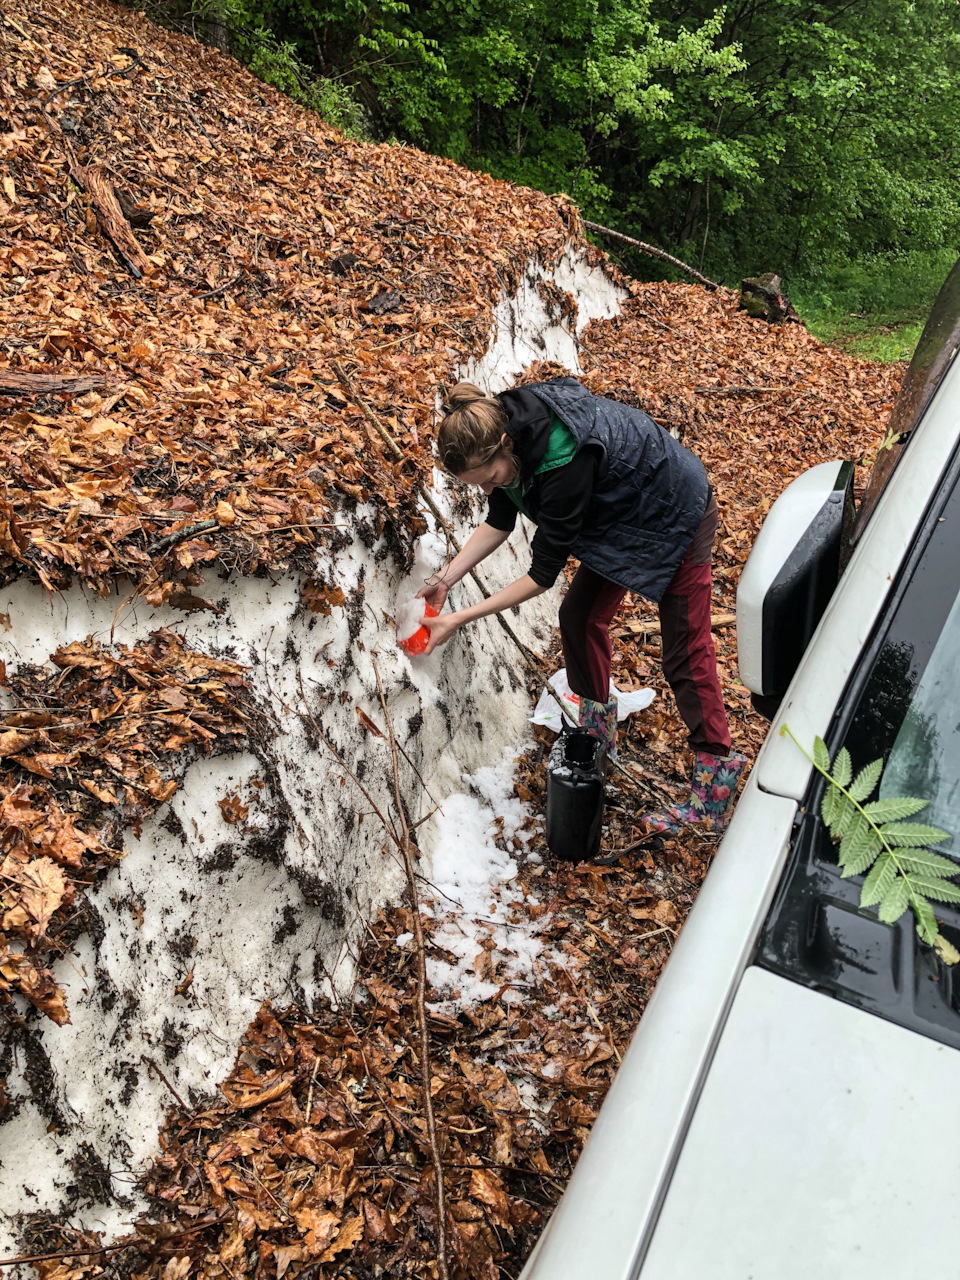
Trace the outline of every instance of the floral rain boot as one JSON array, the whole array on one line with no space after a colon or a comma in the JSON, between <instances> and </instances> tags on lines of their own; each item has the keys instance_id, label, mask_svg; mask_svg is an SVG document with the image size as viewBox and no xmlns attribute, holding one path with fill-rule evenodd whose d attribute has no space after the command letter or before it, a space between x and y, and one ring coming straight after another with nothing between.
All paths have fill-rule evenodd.
<instances>
[{"instance_id":1,"label":"floral rain boot","mask_svg":"<svg viewBox=\"0 0 960 1280\"><path fill-rule=\"evenodd\" d=\"M579 706L579 725L604 744L607 760L615 762L617 758L616 748L617 730L617 706L615 697L604 704L581 696Z\"/></svg>"},{"instance_id":2,"label":"floral rain boot","mask_svg":"<svg viewBox=\"0 0 960 1280\"><path fill-rule=\"evenodd\" d=\"M738 751L726 756L719 756L699 750L695 755L690 797L686 802L644 815L642 820L651 833L675 834L685 825L696 824L717 832L724 831L732 815L739 780L747 762L747 757Z\"/></svg>"}]
</instances>

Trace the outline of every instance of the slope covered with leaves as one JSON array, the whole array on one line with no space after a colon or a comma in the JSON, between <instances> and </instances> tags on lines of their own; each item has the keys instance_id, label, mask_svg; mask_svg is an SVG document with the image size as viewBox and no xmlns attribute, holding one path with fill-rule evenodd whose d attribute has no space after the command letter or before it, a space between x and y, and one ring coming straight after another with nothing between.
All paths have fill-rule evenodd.
<instances>
[{"instance_id":1,"label":"slope covered with leaves","mask_svg":"<svg viewBox=\"0 0 960 1280\"><path fill-rule=\"evenodd\" d=\"M75 580L193 609L216 607L203 594L205 565L253 573L290 566L306 575L305 603L329 609L316 553L337 550L358 501L374 503L376 521L357 530L405 561L422 522L413 492L430 477L433 394L460 359L485 348L494 304L530 257L553 266L570 238L589 255L570 207L403 148L352 144L218 55L109 4L40 1L3 16L0 239L1 387L23 389L25 375L95 379L91 389L3 397L0 574L60 589ZM137 1229L135 1273L172 1280L187 1276L436 1275L432 1176L420 1109L406 908L374 924L353 998L334 1008L262 1012L221 1095L171 1112L160 1161L145 1181L154 1211ZM454 1016L435 1014L437 1108L449 1180L451 1263L456 1276L514 1275L558 1195L714 851L710 836L683 835L657 856L630 854L614 869L556 867L544 850L510 891L518 925L546 918L558 956L518 1005L499 995ZM262 730L247 673L161 632L132 650L91 642L59 649L49 667L10 672L0 744L4 842L0 992L18 992L58 1021L69 1015L46 966L83 927L83 887L120 854L122 830L168 798L190 753L236 750ZM721 502L717 610L731 609L736 578L765 512L785 484L806 467L830 457L866 458L879 440L900 372L829 352L799 327L768 329L737 313L735 296L683 286L631 284L623 315L584 334L585 381L592 390L643 405L705 459ZM666 689L624 744L646 790L610 790L608 847L632 849L642 804L686 773L682 727ZM763 732L736 677L734 633L718 632L721 668L737 746L755 751ZM617 684L662 684L655 638L618 645ZM386 453L332 365L342 366L406 454L399 463ZM49 1280L101 1273L110 1260L94 1253L42 1264ZM543 803L542 748L521 763L516 789L535 809ZM95 1248L64 1223L36 1222L36 1246ZM502 958L492 944L477 954L477 972L494 979ZM112 189L126 227L107 218L104 187ZM637 600L625 607L624 625L652 613Z\"/></svg>"},{"instance_id":2,"label":"slope covered with leaves","mask_svg":"<svg viewBox=\"0 0 960 1280\"><path fill-rule=\"evenodd\" d=\"M306 559L337 493L378 504L381 523L395 523L398 544L406 544L418 522L410 498L412 477L429 475L429 411L437 385L449 376L451 357L485 347L493 303L531 257L552 265L561 254L576 218L553 199L508 187L410 149L353 144L218 54L108 3L54 5L48 0L3 18L5 73L0 268L3 274L4 372L99 376L103 385L67 405L56 395L6 414L0 445L6 480L1 571L58 586L77 576L100 590L120 571L141 585L152 602L170 598L177 574L217 556L244 571ZM409 458L398 466L369 441L358 408L347 403L328 362L346 359ZM160 559L152 548L186 518L213 526ZM108 225L96 195L106 184L131 218Z\"/></svg>"}]
</instances>

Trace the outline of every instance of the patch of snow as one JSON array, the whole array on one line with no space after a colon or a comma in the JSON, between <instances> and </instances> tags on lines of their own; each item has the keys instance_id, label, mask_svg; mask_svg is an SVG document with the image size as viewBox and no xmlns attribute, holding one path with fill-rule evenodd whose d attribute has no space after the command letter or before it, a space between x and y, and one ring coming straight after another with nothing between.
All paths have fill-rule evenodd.
<instances>
[{"instance_id":1,"label":"patch of snow","mask_svg":"<svg viewBox=\"0 0 960 1280\"><path fill-rule=\"evenodd\" d=\"M407 599L397 605L395 616L397 639L399 643L409 640L420 628L424 616L426 605L426 600L415 598Z\"/></svg>"},{"instance_id":2,"label":"patch of snow","mask_svg":"<svg viewBox=\"0 0 960 1280\"><path fill-rule=\"evenodd\" d=\"M454 959L427 958L428 981L443 997L436 1008L449 1012L490 999L505 986L524 986L535 981L544 948L540 934L547 920L534 921L522 910L523 902L517 902L519 862L503 844L520 842L527 835L522 829L531 811L513 792L513 761L517 748L508 748L497 765L483 767L463 779L472 790L447 796L441 810L423 825L420 845L427 858L426 885L420 891L434 922L431 933L432 943ZM479 976L477 966L483 968L487 951L493 978ZM537 897L528 894L525 901L537 905ZM509 1004L510 991L502 997Z\"/></svg>"},{"instance_id":3,"label":"patch of snow","mask_svg":"<svg viewBox=\"0 0 960 1280\"><path fill-rule=\"evenodd\" d=\"M471 359L461 366L460 378L474 382L492 394L511 385L527 366L536 361L551 361L562 365L575 375L582 373L577 337L593 319L609 319L618 313L627 293L615 285L600 267L592 267L569 245L560 263L552 272L535 262L528 265L516 294L504 296L495 309L493 330L487 352L480 360ZM569 314L564 314L553 299L539 287L543 281L558 286L570 297Z\"/></svg>"}]
</instances>

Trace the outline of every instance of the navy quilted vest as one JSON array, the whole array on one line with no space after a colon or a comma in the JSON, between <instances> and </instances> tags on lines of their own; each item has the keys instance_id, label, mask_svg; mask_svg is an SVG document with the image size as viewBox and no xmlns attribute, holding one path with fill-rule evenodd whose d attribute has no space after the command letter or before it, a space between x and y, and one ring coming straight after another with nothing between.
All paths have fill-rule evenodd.
<instances>
[{"instance_id":1,"label":"navy quilted vest","mask_svg":"<svg viewBox=\"0 0 960 1280\"><path fill-rule=\"evenodd\" d=\"M710 489L703 463L642 411L593 395L572 377L527 386L573 433L579 449L588 444L600 446L603 454L586 520L572 552L579 561L605 578L658 603L678 568L704 515ZM523 496L532 518L536 520L536 476Z\"/></svg>"}]
</instances>

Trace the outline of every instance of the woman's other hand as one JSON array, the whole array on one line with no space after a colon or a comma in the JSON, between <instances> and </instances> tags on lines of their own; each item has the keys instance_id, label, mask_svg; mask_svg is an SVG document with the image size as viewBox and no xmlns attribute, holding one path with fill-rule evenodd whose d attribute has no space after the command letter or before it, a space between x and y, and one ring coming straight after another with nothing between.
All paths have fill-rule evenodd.
<instances>
[{"instance_id":1,"label":"woman's other hand","mask_svg":"<svg viewBox=\"0 0 960 1280\"><path fill-rule=\"evenodd\" d=\"M462 624L457 618L457 614L448 614L435 617L423 617L422 624L430 633L430 638L423 655L428 655L452 637Z\"/></svg>"},{"instance_id":2,"label":"woman's other hand","mask_svg":"<svg viewBox=\"0 0 960 1280\"><path fill-rule=\"evenodd\" d=\"M449 588L442 580L436 580L428 583L417 592L417 598L425 599L431 607L440 613L446 600Z\"/></svg>"}]
</instances>

